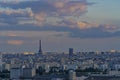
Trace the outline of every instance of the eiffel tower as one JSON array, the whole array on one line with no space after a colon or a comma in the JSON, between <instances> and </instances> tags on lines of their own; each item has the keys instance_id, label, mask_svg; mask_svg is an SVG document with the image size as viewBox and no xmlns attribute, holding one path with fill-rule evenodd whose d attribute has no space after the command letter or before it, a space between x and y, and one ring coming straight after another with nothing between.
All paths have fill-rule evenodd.
<instances>
[{"instance_id":1,"label":"eiffel tower","mask_svg":"<svg viewBox=\"0 0 120 80\"><path fill-rule=\"evenodd\" d=\"M42 49L41 44L41 40L39 40L39 49L38 54L42 54Z\"/></svg>"}]
</instances>

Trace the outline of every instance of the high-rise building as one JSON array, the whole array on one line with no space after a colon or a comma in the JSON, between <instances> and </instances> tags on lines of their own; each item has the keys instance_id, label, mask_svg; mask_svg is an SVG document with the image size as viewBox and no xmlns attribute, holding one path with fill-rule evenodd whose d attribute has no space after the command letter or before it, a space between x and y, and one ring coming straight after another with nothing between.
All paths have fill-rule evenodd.
<instances>
[{"instance_id":1,"label":"high-rise building","mask_svg":"<svg viewBox=\"0 0 120 80\"><path fill-rule=\"evenodd\" d=\"M32 80L32 79L36 74L35 69L31 68L11 68L10 71L10 79L12 80ZM21 78L22 78L23 79L21 79Z\"/></svg>"},{"instance_id":2,"label":"high-rise building","mask_svg":"<svg viewBox=\"0 0 120 80\"><path fill-rule=\"evenodd\" d=\"M69 55L73 55L73 48L69 48Z\"/></svg>"},{"instance_id":3,"label":"high-rise building","mask_svg":"<svg viewBox=\"0 0 120 80\"><path fill-rule=\"evenodd\" d=\"M35 76L36 74L35 69L31 68L23 68L22 71L22 77L25 78L31 78Z\"/></svg>"},{"instance_id":4,"label":"high-rise building","mask_svg":"<svg viewBox=\"0 0 120 80\"><path fill-rule=\"evenodd\" d=\"M42 54L42 51L41 40L39 40L39 49L38 54Z\"/></svg>"},{"instance_id":5,"label":"high-rise building","mask_svg":"<svg viewBox=\"0 0 120 80\"><path fill-rule=\"evenodd\" d=\"M77 80L76 77L76 72L72 70L70 70L69 73L69 80Z\"/></svg>"},{"instance_id":6,"label":"high-rise building","mask_svg":"<svg viewBox=\"0 0 120 80\"><path fill-rule=\"evenodd\" d=\"M13 80L20 80L18 79L22 76L21 73L22 70L18 68L11 68L10 71L10 79Z\"/></svg>"},{"instance_id":7,"label":"high-rise building","mask_svg":"<svg viewBox=\"0 0 120 80\"><path fill-rule=\"evenodd\" d=\"M0 71L2 71L2 64L3 66L2 57L2 53L0 51Z\"/></svg>"}]
</instances>

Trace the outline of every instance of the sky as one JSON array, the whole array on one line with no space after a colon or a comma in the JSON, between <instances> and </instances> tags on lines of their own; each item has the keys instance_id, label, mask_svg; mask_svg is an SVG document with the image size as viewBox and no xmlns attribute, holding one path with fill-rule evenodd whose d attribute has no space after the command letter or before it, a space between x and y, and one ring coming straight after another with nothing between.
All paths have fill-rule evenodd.
<instances>
[{"instance_id":1,"label":"sky","mask_svg":"<svg viewBox=\"0 0 120 80\"><path fill-rule=\"evenodd\" d=\"M120 16L119 17L120 12L119 7L120 0L67 0L0 0L0 51L3 52L38 52L39 42L39 40L42 40L42 48L44 52L68 52L69 47L70 48L74 48L75 52L82 51L108 51L113 49L118 50L120 50Z\"/></svg>"}]
</instances>

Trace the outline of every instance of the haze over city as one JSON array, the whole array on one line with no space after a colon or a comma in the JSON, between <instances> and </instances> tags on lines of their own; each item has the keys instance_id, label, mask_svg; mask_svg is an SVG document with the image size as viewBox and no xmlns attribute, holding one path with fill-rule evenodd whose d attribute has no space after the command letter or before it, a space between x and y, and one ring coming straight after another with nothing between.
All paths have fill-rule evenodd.
<instances>
[{"instance_id":1,"label":"haze over city","mask_svg":"<svg viewBox=\"0 0 120 80\"><path fill-rule=\"evenodd\" d=\"M119 17L120 12L119 7L120 0L0 0L0 51L5 52L22 52L26 51L33 52L37 52L38 50L39 44L39 40L42 40L42 45L43 51L68 51L68 48L72 47L73 48L77 51L107 51L112 49L119 50L120 50L120 15Z\"/></svg>"}]
</instances>

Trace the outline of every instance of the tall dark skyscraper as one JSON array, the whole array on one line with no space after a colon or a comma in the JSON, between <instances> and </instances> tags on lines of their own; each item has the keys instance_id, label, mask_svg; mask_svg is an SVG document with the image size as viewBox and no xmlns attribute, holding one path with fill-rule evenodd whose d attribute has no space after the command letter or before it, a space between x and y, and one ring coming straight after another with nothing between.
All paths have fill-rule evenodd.
<instances>
[{"instance_id":1,"label":"tall dark skyscraper","mask_svg":"<svg viewBox=\"0 0 120 80\"><path fill-rule=\"evenodd\" d=\"M38 54L42 54L42 51L41 40L39 40L39 49Z\"/></svg>"},{"instance_id":2,"label":"tall dark skyscraper","mask_svg":"<svg viewBox=\"0 0 120 80\"><path fill-rule=\"evenodd\" d=\"M73 48L69 48L69 55L72 56L73 54Z\"/></svg>"}]
</instances>

